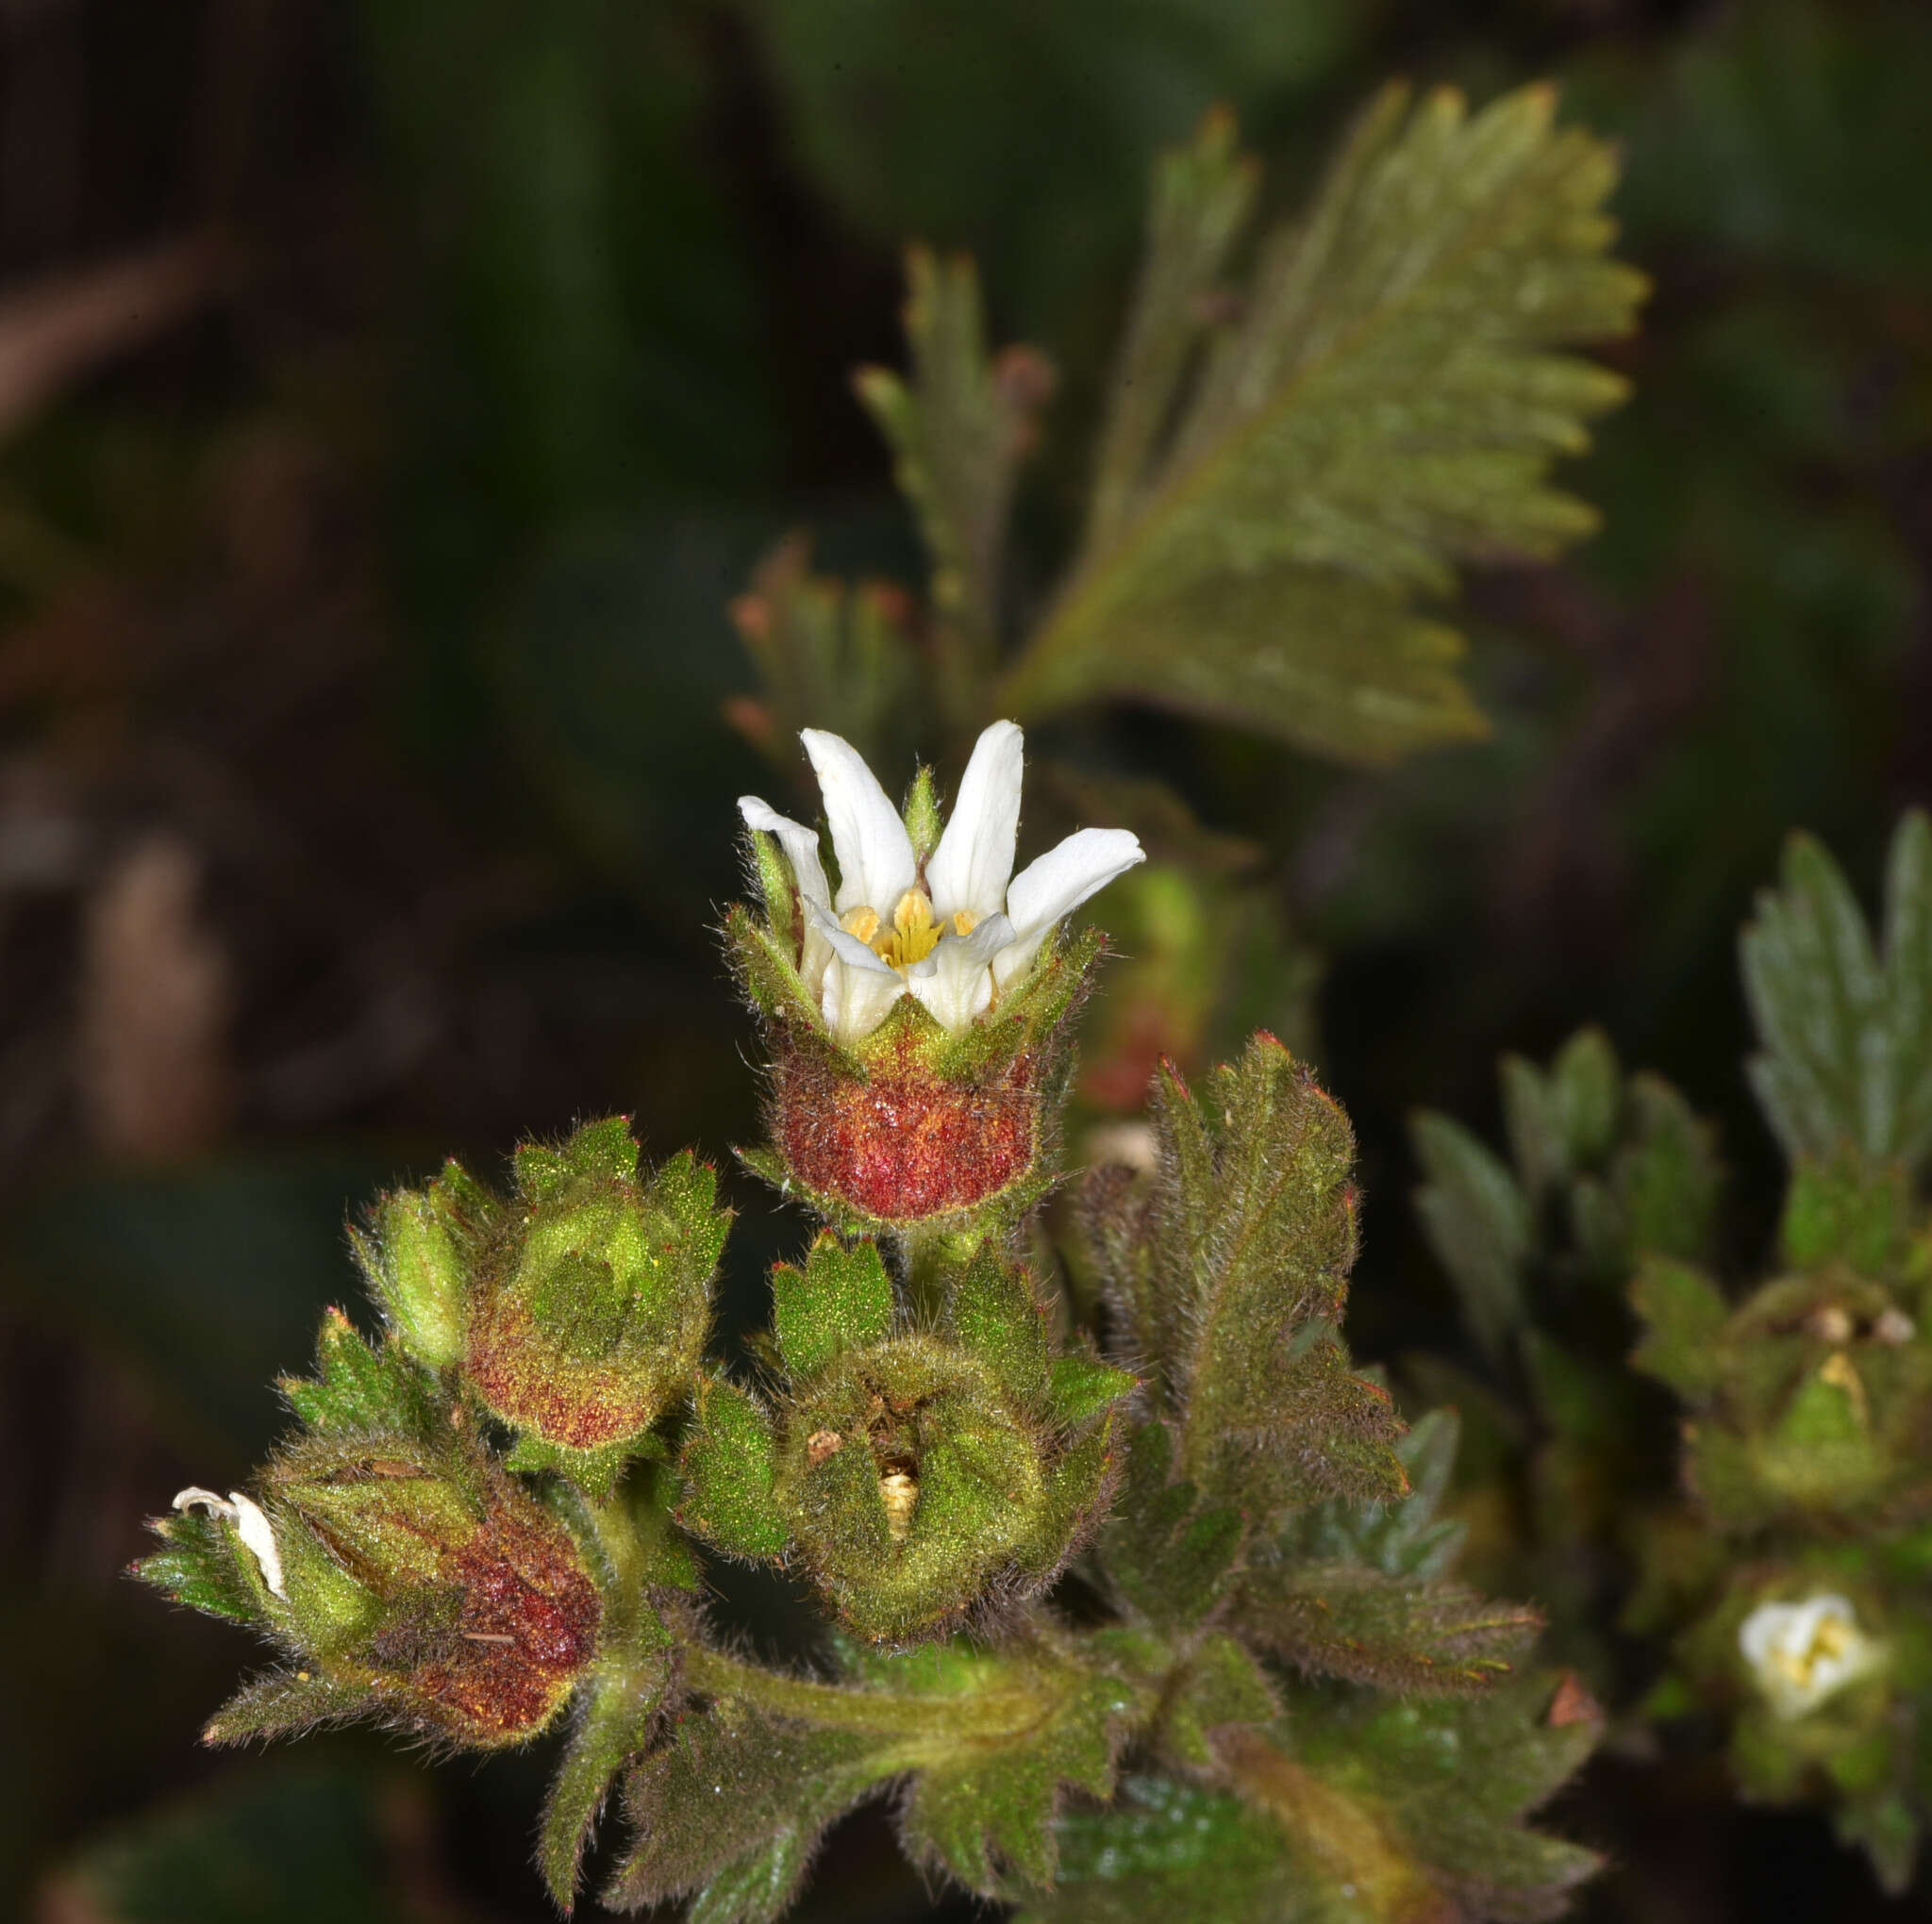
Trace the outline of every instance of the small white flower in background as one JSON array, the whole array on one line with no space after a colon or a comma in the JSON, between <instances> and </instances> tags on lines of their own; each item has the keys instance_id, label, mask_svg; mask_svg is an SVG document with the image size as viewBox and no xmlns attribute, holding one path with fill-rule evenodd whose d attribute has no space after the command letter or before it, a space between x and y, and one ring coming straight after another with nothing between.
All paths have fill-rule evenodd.
<instances>
[{"instance_id":1,"label":"small white flower in background","mask_svg":"<svg viewBox=\"0 0 1932 1924\"><path fill-rule=\"evenodd\" d=\"M910 993L950 1032L962 1032L1030 967L1047 935L1060 920L1145 855L1134 835L1125 830L1082 829L1013 876L1024 762L1022 730L1011 722L997 722L980 734L949 820L922 873L903 819L858 752L834 734L806 729L801 737L819 781L841 879L835 899L828 887L815 832L747 796L739 804L747 826L776 836L791 864L806 917L800 972L838 1040L851 1045L877 1028L900 995Z\"/></svg>"},{"instance_id":2,"label":"small white flower in background","mask_svg":"<svg viewBox=\"0 0 1932 1924\"><path fill-rule=\"evenodd\" d=\"M262 1508L243 1493L232 1491L226 1499L198 1486L181 1490L173 1500L172 1507L179 1513L195 1507L234 1525L241 1541L258 1560L265 1585L274 1596L288 1601L278 1550L270 1521Z\"/></svg>"},{"instance_id":3,"label":"small white flower in background","mask_svg":"<svg viewBox=\"0 0 1932 1924\"><path fill-rule=\"evenodd\" d=\"M1831 1695L1872 1668L1879 1653L1877 1645L1859 1628L1853 1604L1841 1595L1826 1592L1795 1603L1765 1601L1751 1612L1740 1628L1739 1646L1759 1687L1777 1716L1791 1720L1807 1715Z\"/></svg>"}]
</instances>

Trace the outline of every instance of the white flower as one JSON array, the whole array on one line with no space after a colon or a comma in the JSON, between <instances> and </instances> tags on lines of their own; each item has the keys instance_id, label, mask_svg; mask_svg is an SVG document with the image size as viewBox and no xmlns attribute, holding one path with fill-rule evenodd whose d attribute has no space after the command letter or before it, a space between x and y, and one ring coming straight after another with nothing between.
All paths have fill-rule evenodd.
<instances>
[{"instance_id":1,"label":"white flower","mask_svg":"<svg viewBox=\"0 0 1932 1924\"><path fill-rule=\"evenodd\" d=\"M1757 1606L1740 1627L1739 1647L1774 1712L1784 1719L1805 1717L1840 1688L1869 1671L1878 1657L1878 1646L1859 1629L1853 1604L1841 1595L1826 1592L1796 1603L1767 1601Z\"/></svg>"},{"instance_id":2,"label":"white flower","mask_svg":"<svg viewBox=\"0 0 1932 1924\"><path fill-rule=\"evenodd\" d=\"M262 1508L243 1493L232 1491L225 1501L213 1491L192 1486L178 1492L171 1506L177 1512L198 1507L233 1525L242 1543L255 1556L266 1586L273 1595L287 1601L281 1562L272 1525Z\"/></svg>"},{"instance_id":3,"label":"white flower","mask_svg":"<svg viewBox=\"0 0 1932 1924\"><path fill-rule=\"evenodd\" d=\"M909 993L954 1034L965 1030L1032 962L1055 924L1144 855L1133 833L1083 828L1013 877L1023 770L1023 734L1015 723L998 721L984 731L974 746L949 821L922 872L904 821L858 754L843 739L820 730L805 730L801 738L819 781L840 875L836 899L828 887L815 831L778 814L758 797L740 798L746 825L776 836L791 865L807 919L799 967L838 1040L850 1045L876 1029L899 996Z\"/></svg>"}]
</instances>

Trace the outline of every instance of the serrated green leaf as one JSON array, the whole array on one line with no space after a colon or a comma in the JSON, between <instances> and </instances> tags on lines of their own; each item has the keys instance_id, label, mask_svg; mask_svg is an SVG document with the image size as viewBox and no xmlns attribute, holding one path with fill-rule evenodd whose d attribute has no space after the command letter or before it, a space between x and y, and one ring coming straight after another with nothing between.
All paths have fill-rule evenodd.
<instances>
[{"instance_id":1,"label":"serrated green leaf","mask_svg":"<svg viewBox=\"0 0 1932 1924\"><path fill-rule=\"evenodd\" d=\"M692 1896L689 1918L709 1924L769 1924L790 1907L823 1829L892 1776L892 1759L876 1737L846 1731L815 1729L776 1717L741 1700L727 1700L679 1720L667 1745L645 1758L627 1781L625 1803L637 1840L612 1883L608 1901L628 1910Z\"/></svg>"},{"instance_id":2,"label":"serrated green leaf","mask_svg":"<svg viewBox=\"0 0 1932 1924\"><path fill-rule=\"evenodd\" d=\"M1305 1916L1312 1893L1308 1878L1284 1849L1282 1833L1265 1816L1236 1797L1200 1784L1141 1775L1124 1780L1119 1802L1106 1809L1071 1809L1059 1818L1058 1885L1052 1893L1031 1893L1015 1924L1141 1924L1158 1917L1167 1924L1276 1924Z\"/></svg>"},{"instance_id":3,"label":"serrated green leaf","mask_svg":"<svg viewBox=\"0 0 1932 1924\"><path fill-rule=\"evenodd\" d=\"M1628 1141L1613 1156L1610 1179L1627 1228L1629 1253L1634 1257L1654 1254L1688 1261L1707 1260L1711 1252L1722 1179L1712 1126L1698 1118L1680 1093L1658 1076L1641 1071L1630 1078L1626 1090Z\"/></svg>"},{"instance_id":4,"label":"serrated green leaf","mask_svg":"<svg viewBox=\"0 0 1932 1924\"><path fill-rule=\"evenodd\" d=\"M785 1264L773 1269L774 1331L786 1369L795 1383L810 1378L844 1351L881 1342L891 1332L893 1313L892 1286L875 1243L864 1239L847 1246L828 1230L815 1239L803 1269Z\"/></svg>"},{"instance_id":5,"label":"serrated green leaf","mask_svg":"<svg viewBox=\"0 0 1932 1924\"><path fill-rule=\"evenodd\" d=\"M1158 1418L1141 1425L1127 1443L1124 1488L1103 1530L1100 1545L1102 1566L1125 1606L1161 1629L1187 1629L1207 1616L1218 1601L1234 1568L1246 1534L1245 1519L1237 1508L1204 1506L1197 1487L1188 1481L1172 1481L1174 1447L1169 1426Z\"/></svg>"},{"instance_id":6,"label":"serrated green leaf","mask_svg":"<svg viewBox=\"0 0 1932 1924\"><path fill-rule=\"evenodd\" d=\"M1794 836L1787 846L1779 890L1760 893L1754 921L1740 938L1743 978L1762 1048L1747 1067L1761 1105L1790 1156L1830 1161L1841 1149L1852 1148L1875 1168L1894 1161L1916 1169L1932 1147L1932 820L1916 810L1904 817L1893 838L1887 876L1884 954L1875 954L1870 931L1843 875L1824 847L1809 837Z\"/></svg>"},{"instance_id":7,"label":"serrated green leaf","mask_svg":"<svg viewBox=\"0 0 1932 1924\"><path fill-rule=\"evenodd\" d=\"M1255 1655L1233 1636L1215 1633L1201 1640L1166 1681L1160 1739L1168 1754L1190 1767L1208 1771L1214 1764L1213 1734L1234 1725L1267 1725L1280 1714L1279 1699Z\"/></svg>"},{"instance_id":8,"label":"serrated green leaf","mask_svg":"<svg viewBox=\"0 0 1932 1924\"><path fill-rule=\"evenodd\" d=\"M1252 1563L1242 1577L1232 1621L1246 1637L1309 1674L1334 1676L1407 1694L1482 1689L1507 1676L1543 1626L1540 1615L1524 1606L1491 1602L1462 1585L1391 1578L1356 1565Z\"/></svg>"},{"instance_id":9,"label":"serrated green leaf","mask_svg":"<svg viewBox=\"0 0 1932 1924\"><path fill-rule=\"evenodd\" d=\"M1159 1160L1152 1194L1115 1222L1095 1222L1095 1254L1124 1331L1123 1349L1157 1388L1174 1422L1180 1472L1210 1501L1258 1512L1347 1491L1361 1497L1405 1494L1407 1484L1389 1446L1400 1430L1385 1393L1353 1375L1335 1334L1356 1246L1353 1138L1344 1114L1279 1042L1264 1033L1254 1037L1239 1065L1217 1069L1198 1103L1169 1066L1157 1076L1151 1107Z\"/></svg>"},{"instance_id":10,"label":"serrated green leaf","mask_svg":"<svg viewBox=\"0 0 1932 1924\"><path fill-rule=\"evenodd\" d=\"M1601 1029L1589 1026L1568 1039L1552 1063L1547 1086L1563 1140L1567 1166L1574 1169L1597 1169L1606 1160L1616 1138L1622 1112L1622 1075L1611 1042Z\"/></svg>"},{"instance_id":11,"label":"serrated green leaf","mask_svg":"<svg viewBox=\"0 0 1932 1924\"><path fill-rule=\"evenodd\" d=\"M1550 90L1524 88L1469 116L1458 95L1439 91L1414 108L1401 88L1387 90L1359 119L1308 214L1264 245L1242 318L1216 345L1162 458L1131 514L1104 517L1045 622L1003 686L999 706L1026 718L1095 697L1130 695L1263 729L1320 754L1377 763L1427 743L1480 735L1484 725L1454 668L1460 638L1413 613L1411 596L1451 588L1456 561L1506 554L1545 556L1594 525L1588 508L1545 485L1551 457L1585 446L1585 422L1623 397L1621 379L1557 348L1627 332L1643 288L1641 276L1604 257L1612 228L1600 210L1616 174L1610 149L1579 130L1555 130ZM1200 218L1225 216L1225 191L1200 203Z\"/></svg>"},{"instance_id":12,"label":"serrated green leaf","mask_svg":"<svg viewBox=\"0 0 1932 1924\"><path fill-rule=\"evenodd\" d=\"M1018 464L1034 440L1034 414L1052 390L1051 370L1036 351L1016 347L989 357L976 269L964 256L943 260L917 246L908 252L905 325L913 366L909 382L882 368L862 369L856 378L856 390L893 451L897 484L916 511L932 565L931 603L943 631L957 639L943 648L955 699L975 705L984 695L972 680L990 670L997 655L1002 563L1008 509Z\"/></svg>"},{"instance_id":13,"label":"serrated green leaf","mask_svg":"<svg viewBox=\"0 0 1932 1924\"><path fill-rule=\"evenodd\" d=\"M1259 174L1254 162L1239 154L1236 120L1224 108L1209 111L1191 145L1163 155L1156 164L1143 256L1108 394L1107 410L1099 440L1087 534L1089 548L1108 546L1133 514L1165 432L1187 368L1209 324L1206 301L1253 207Z\"/></svg>"},{"instance_id":14,"label":"serrated green leaf","mask_svg":"<svg viewBox=\"0 0 1932 1924\"><path fill-rule=\"evenodd\" d=\"M1419 1418L1393 1447L1411 1483L1408 1496L1393 1501L1360 1502L1339 1499L1312 1506L1289 1518L1274 1536L1271 1553L1288 1563L1351 1564L1393 1578L1426 1580L1445 1573L1461 1549L1468 1526L1455 1518L1436 1516L1453 1478L1462 1422L1455 1409L1438 1408Z\"/></svg>"},{"instance_id":15,"label":"serrated green leaf","mask_svg":"<svg viewBox=\"0 0 1932 1924\"><path fill-rule=\"evenodd\" d=\"M1423 1110L1410 1119L1411 1141L1426 1180L1415 1194L1416 1208L1431 1248L1455 1285L1468 1327L1492 1358L1505 1354L1525 1314L1522 1273L1532 1245L1532 1219L1529 1205L1507 1168L1478 1138L1446 1116Z\"/></svg>"}]
</instances>

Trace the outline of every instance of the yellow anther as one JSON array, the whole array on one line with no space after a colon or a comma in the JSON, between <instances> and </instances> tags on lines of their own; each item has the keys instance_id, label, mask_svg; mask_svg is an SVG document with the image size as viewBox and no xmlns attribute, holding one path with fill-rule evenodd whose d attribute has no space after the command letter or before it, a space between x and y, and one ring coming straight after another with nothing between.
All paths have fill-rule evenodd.
<instances>
[{"instance_id":1,"label":"yellow anther","mask_svg":"<svg viewBox=\"0 0 1932 1924\"><path fill-rule=\"evenodd\" d=\"M1820 1620L1808 1645L1802 1652L1779 1651L1771 1659L1777 1669L1791 1682L1802 1687L1809 1687L1816 1668L1821 1663L1838 1660L1847 1652L1851 1640L1849 1627L1839 1616L1827 1615Z\"/></svg>"},{"instance_id":2,"label":"yellow anther","mask_svg":"<svg viewBox=\"0 0 1932 1924\"><path fill-rule=\"evenodd\" d=\"M881 919L876 910L869 906L856 905L841 915L840 925L842 930L869 946L873 945L881 925Z\"/></svg>"},{"instance_id":3,"label":"yellow anther","mask_svg":"<svg viewBox=\"0 0 1932 1924\"><path fill-rule=\"evenodd\" d=\"M963 908L957 911L950 920L955 933L962 937L969 935L977 924L981 918L977 913L970 909Z\"/></svg>"},{"instance_id":4,"label":"yellow anther","mask_svg":"<svg viewBox=\"0 0 1932 1924\"><path fill-rule=\"evenodd\" d=\"M945 929L933 922L930 900L922 889L906 890L893 911L892 932L869 937L875 952L895 968L903 969L924 959L937 945Z\"/></svg>"}]
</instances>

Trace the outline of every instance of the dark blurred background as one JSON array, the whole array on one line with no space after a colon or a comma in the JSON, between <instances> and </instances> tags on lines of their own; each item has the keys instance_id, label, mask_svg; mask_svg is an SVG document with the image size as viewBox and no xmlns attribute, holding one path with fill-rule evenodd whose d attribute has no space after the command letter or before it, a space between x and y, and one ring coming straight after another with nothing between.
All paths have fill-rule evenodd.
<instances>
[{"instance_id":1,"label":"dark blurred background","mask_svg":"<svg viewBox=\"0 0 1932 1924\"><path fill-rule=\"evenodd\" d=\"M774 779L723 717L752 681L724 607L777 536L809 525L822 567L919 579L917 547L847 371L898 356L899 243L915 236L978 254L998 339L1038 342L1062 373L1020 518L1022 570L1044 580L1065 531L1136 247L1149 159L1226 99L1291 206L1350 108L1391 72L1491 91L1541 73L1625 153L1624 250L1656 279L1643 334L1616 352L1637 395L1564 478L1604 511L1606 531L1561 569L1491 572L1472 586L1473 672L1495 738L1373 776L1324 768L1253 738L1116 711L1079 722L1082 754L1167 774L1209 826L1254 840L1296 939L1323 958L1311 1050L1361 1128L1370 1209L1351 1328L1365 1357L1457 1342L1450 1298L1414 1234L1403 1116L1425 1103L1493 1130L1497 1051L1544 1052L1587 1019L1721 1120L1740 1259L1763 1251L1778 1164L1744 1093L1733 935L1791 826L1821 832L1869 896L1896 811L1932 792L1932 9L1921 4L1684 4L1684 0L0 0L0 1910L40 1919L535 1919L547 1914L527 1857L545 1757L444 1767L357 1734L258 1758L204 1752L195 1733L252 1653L125 1581L141 1523L184 1484L239 1484L279 1425L270 1376L303 1365L322 1306L354 1294L341 1224L378 1187L457 1151L491 1171L516 1137L624 1109L658 1153L692 1139L720 1159L756 1128L748 1043L710 929L737 885L733 796ZM1603 1918L1901 1917L1813 1817L1675 1809L1637 1766L1609 1761L1571 1795L1562 1820L1617 1859L1590 1905ZM873 1815L836 1836L811 1918L912 1918L925 1900ZM798 1228L743 1183L729 1301L755 1313L763 1264Z\"/></svg>"}]
</instances>

